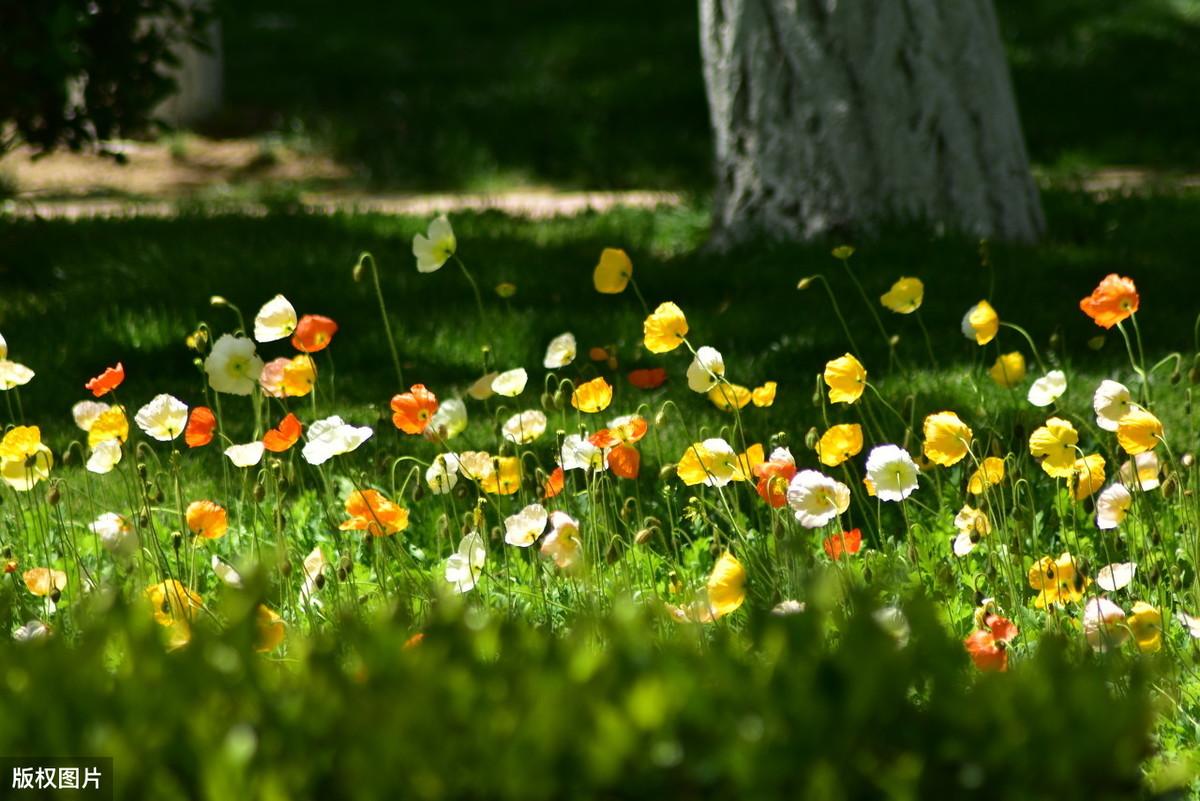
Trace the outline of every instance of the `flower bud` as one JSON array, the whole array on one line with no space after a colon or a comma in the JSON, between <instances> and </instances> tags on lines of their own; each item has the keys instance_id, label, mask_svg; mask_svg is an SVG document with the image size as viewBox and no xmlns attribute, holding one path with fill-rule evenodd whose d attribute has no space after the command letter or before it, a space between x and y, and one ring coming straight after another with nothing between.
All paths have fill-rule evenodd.
<instances>
[{"instance_id":1,"label":"flower bud","mask_svg":"<svg viewBox=\"0 0 1200 801\"><path fill-rule=\"evenodd\" d=\"M293 570L292 564L288 561L285 560L280 563L279 567L279 571L282 577L286 578L290 576Z\"/></svg>"},{"instance_id":2,"label":"flower bud","mask_svg":"<svg viewBox=\"0 0 1200 801\"><path fill-rule=\"evenodd\" d=\"M805 435L805 445L807 450L815 450L820 439L820 433L814 425Z\"/></svg>"},{"instance_id":3,"label":"flower bud","mask_svg":"<svg viewBox=\"0 0 1200 801\"><path fill-rule=\"evenodd\" d=\"M252 496L255 502L261 503L264 500L266 493L265 487L261 481L255 483L254 487L252 491Z\"/></svg>"},{"instance_id":4,"label":"flower bud","mask_svg":"<svg viewBox=\"0 0 1200 801\"><path fill-rule=\"evenodd\" d=\"M61 500L61 493L57 484L53 484L47 491L46 498L47 503L52 506L56 506Z\"/></svg>"},{"instance_id":5,"label":"flower bud","mask_svg":"<svg viewBox=\"0 0 1200 801\"><path fill-rule=\"evenodd\" d=\"M352 280L357 283L361 281L365 272L365 268L362 260L360 260L354 267L352 271Z\"/></svg>"},{"instance_id":6,"label":"flower bud","mask_svg":"<svg viewBox=\"0 0 1200 801\"><path fill-rule=\"evenodd\" d=\"M178 531L173 531L170 536L172 546L175 551L179 550L183 541L183 535Z\"/></svg>"},{"instance_id":7,"label":"flower bud","mask_svg":"<svg viewBox=\"0 0 1200 801\"><path fill-rule=\"evenodd\" d=\"M636 533L634 540L637 545L644 545L652 539L656 532L656 529L652 528L643 528Z\"/></svg>"},{"instance_id":8,"label":"flower bud","mask_svg":"<svg viewBox=\"0 0 1200 801\"><path fill-rule=\"evenodd\" d=\"M844 261L848 260L855 252L855 247L848 245L840 245L842 246L835 247L832 252L833 257L839 260Z\"/></svg>"},{"instance_id":9,"label":"flower bud","mask_svg":"<svg viewBox=\"0 0 1200 801\"><path fill-rule=\"evenodd\" d=\"M61 598L61 591L56 587L50 592L49 597L52 602L57 604Z\"/></svg>"},{"instance_id":10,"label":"flower bud","mask_svg":"<svg viewBox=\"0 0 1200 801\"><path fill-rule=\"evenodd\" d=\"M816 277L814 276L808 276L803 278L798 282L796 287L798 291L803 291L807 289L812 284Z\"/></svg>"},{"instance_id":11,"label":"flower bud","mask_svg":"<svg viewBox=\"0 0 1200 801\"><path fill-rule=\"evenodd\" d=\"M673 463L663 465L659 472L659 480L661 481L668 480L676 474L676 465Z\"/></svg>"},{"instance_id":12,"label":"flower bud","mask_svg":"<svg viewBox=\"0 0 1200 801\"><path fill-rule=\"evenodd\" d=\"M221 307L229 305L227 300L222 296L218 295L214 295L210 297L210 305L214 307Z\"/></svg>"}]
</instances>

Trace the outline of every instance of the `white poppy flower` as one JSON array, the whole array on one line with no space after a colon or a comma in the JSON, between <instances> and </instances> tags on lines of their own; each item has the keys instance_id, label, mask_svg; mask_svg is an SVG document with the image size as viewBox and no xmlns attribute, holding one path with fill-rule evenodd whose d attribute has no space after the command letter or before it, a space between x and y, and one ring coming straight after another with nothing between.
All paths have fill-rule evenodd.
<instances>
[{"instance_id":1,"label":"white poppy flower","mask_svg":"<svg viewBox=\"0 0 1200 801\"><path fill-rule=\"evenodd\" d=\"M505 422L502 427L502 433L505 439L516 444L527 444L537 439L545 432L547 425L547 416L539 410L528 410L514 415Z\"/></svg>"},{"instance_id":2,"label":"white poppy flower","mask_svg":"<svg viewBox=\"0 0 1200 801\"><path fill-rule=\"evenodd\" d=\"M0 336L0 360L6 359L8 354L8 347L5 339L1 333Z\"/></svg>"},{"instance_id":3,"label":"white poppy flower","mask_svg":"<svg viewBox=\"0 0 1200 801\"><path fill-rule=\"evenodd\" d=\"M466 405L460 399L450 398L442 401L429 420L424 433L426 439L437 442L452 439L462 433L466 429L468 422Z\"/></svg>"},{"instance_id":4,"label":"white poppy flower","mask_svg":"<svg viewBox=\"0 0 1200 801\"><path fill-rule=\"evenodd\" d=\"M103 547L116 556L127 558L135 554L138 546L137 538L128 519L119 514L108 512L100 515L88 527L99 539Z\"/></svg>"},{"instance_id":5,"label":"white poppy flower","mask_svg":"<svg viewBox=\"0 0 1200 801\"><path fill-rule=\"evenodd\" d=\"M1114 483L1100 493L1096 501L1096 522L1098 528L1105 530L1118 528L1123 521L1128 511L1132 507L1133 498L1129 489L1120 483Z\"/></svg>"},{"instance_id":6,"label":"white poppy flower","mask_svg":"<svg viewBox=\"0 0 1200 801\"><path fill-rule=\"evenodd\" d=\"M1122 589L1130 584L1136 572L1136 564L1131 562L1124 563L1114 563L1101 568L1097 573L1096 582L1103 590L1110 592L1115 592Z\"/></svg>"},{"instance_id":7,"label":"white poppy flower","mask_svg":"<svg viewBox=\"0 0 1200 801\"><path fill-rule=\"evenodd\" d=\"M1120 646L1129 636L1129 629L1124 625L1125 613L1121 608L1106 598L1098 597L1089 600L1085 607L1083 621L1085 635L1089 643L1095 650L1106 651Z\"/></svg>"},{"instance_id":8,"label":"white poppy flower","mask_svg":"<svg viewBox=\"0 0 1200 801\"><path fill-rule=\"evenodd\" d=\"M906 646L910 638L911 628L907 618L899 608L892 606L876 609L872 615L877 624L896 641L898 647L902 648Z\"/></svg>"},{"instance_id":9,"label":"white poppy flower","mask_svg":"<svg viewBox=\"0 0 1200 801\"><path fill-rule=\"evenodd\" d=\"M1067 388L1067 379L1065 373L1060 370L1051 370L1044 376L1034 381L1027 394L1028 401L1036 407L1048 407L1063 395Z\"/></svg>"},{"instance_id":10,"label":"white poppy flower","mask_svg":"<svg viewBox=\"0 0 1200 801\"><path fill-rule=\"evenodd\" d=\"M543 539L540 551L543 555L551 558L560 569L568 569L574 566L582 556L582 543L580 537L579 521L562 511L554 511L549 517L550 531Z\"/></svg>"},{"instance_id":11,"label":"white poppy flower","mask_svg":"<svg viewBox=\"0 0 1200 801\"><path fill-rule=\"evenodd\" d=\"M457 454L457 463L459 472L469 479L477 482L485 481L495 473L495 462L490 453L478 451L465 451Z\"/></svg>"},{"instance_id":12,"label":"white poppy flower","mask_svg":"<svg viewBox=\"0 0 1200 801\"><path fill-rule=\"evenodd\" d=\"M1182 611L1178 611L1175 616L1178 621L1187 629L1190 636L1196 639L1200 639L1200 617L1196 617Z\"/></svg>"},{"instance_id":13,"label":"white poppy flower","mask_svg":"<svg viewBox=\"0 0 1200 801\"><path fill-rule=\"evenodd\" d=\"M786 495L787 501L801 525L807 528L818 528L831 522L837 515L845 512L848 508L851 497L850 489L845 485L814 470L805 470L796 474L789 483Z\"/></svg>"},{"instance_id":14,"label":"white poppy flower","mask_svg":"<svg viewBox=\"0 0 1200 801\"><path fill-rule=\"evenodd\" d=\"M358 427L345 423L340 416L335 415L314 422L309 427L307 434L308 440L302 450L302 456L310 464L316 466L324 463L333 457L354 451L373 434L373 430L366 426Z\"/></svg>"},{"instance_id":15,"label":"white poppy flower","mask_svg":"<svg viewBox=\"0 0 1200 801\"><path fill-rule=\"evenodd\" d=\"M264 444L260 441L229 446L223 452L235 466L242 468L254 467L260 463L264 454Z\"/></svg>"},{"instance_id":16,"label":"white poppy flower","mask_svg":"<svg viewBox=\"0 0 1200 801\"><path fill-rule=\"evenodd\" d=\"M299 604L302 609L306 609L310 607L318 608L322 605L319 598L314 597L316 592L324 586L324 579L323 574L326 567L326 561L323 553L319 546L313 549L305 558L303 564L304 578L299 595Z\"/></svg>"},{"instance_id":17,"label":"white poppy flower","mask_svg":"<svg viewBox=\"0 0 1200 801\"><path fill-rule=\"evenodd\" d=\"M795 466L795 459L789 448L785 447L776 447L771 453L768 459L771 462L789 464Z\"/></svg>"},{"instance_id":18,"label":"white poppy flower","mask_svg":"<svg viewBox=\"0 0 1200 801\"><path fill-rule=\"evenodd\" d=\"M505 540L508 544L519 547L528 547L544 532L549 518L547 510L539 504L535 503L527 506L516 514L507 517L505 521Z\"/></svg>"},{"instance_id":19,"label":"white poppy flower","mask_svg":"<svg viewBox=\"0 0 1200 801\"><path fill-rule=\"evenodd\" d=\"M441 268L456 251L456 238L450 223L443 214L429 223L427 235L415 234L412 244L412 252L417 261L417 270L422 273L431 273Z\"/></svg>"},{"instance_id":20,"label":"white poppy flower","mask_svg":"<svg viewBox=\"0 0 1200 801\"><path fill-rule=\"evenodd\" d=\"M1134 456L1123 464L1119 470L1120 481L1129 487L1140 485L1141 490L1148 492L1160 487L1160 464L1157 456L1152 450Z\"/></svg>"},{"instance_id":21,"label":"white poppy flower","mask_svg":"<svg viewBox=\"0 0 1200 801\"><path fill-rule=\"evenodd\" d=\"M225 585L238 589L243 588L243 580L239 572L229 564L214 554L211 560L211 565L214 573Z\"/></svg>"},{"instance_id":22,"label":"white poppy flower","mask_svg":"<svg viewBox=\"0 0 1200 801\"><path fill-rule=\"evenodd\" d=\"M697 350L693 360L687 369L687 381L690 389L698 393L708 393L718 382L718 377L723 376L725 372L725 365L721 353L712 347L702 346Z\"/></svg>"},{"instance_id":23,"label":"white poppy flower","mask_svg":"<svg viewBox=\"0 0 1200 801\"><path fill-rule=\"evenodd\" d=\"M474 588L486 562L486 549L482 537L476 532L472 531L463 537L456 552L447 559L444 573L446 581L453 585L454 591L460 594L468 592Z\"/></svg>"},{"instance_id":24,"label":"white poppy flower","mask_svg":"<svg viewBox=\"0 0 1200 801\"><path fill-rule=\"evenodd\" d=\"M565 470L591 470L602 471L607 469L608 464L606 451L591 442L581 434L573 434L565 437L562 444L559 459L559 465Z\"/></svg>"},{"instance_id":25,"label":"white poppy flower","mask_svg":"<svg viewBox=\"0 0 1200 801\"><path fill-rule=\"evenodd\" d=\"M906 450L892 444L876 446L868 456L866 467L868 476L875 487L876 496L883 501L902 501L918 488L919 469Z\"/></svg>"},{"instance_id":26,"label":"white poppy flower","mask_svg":"<svg viewBox=\"0 0 1200 801\"><path fill-rule=\"evenodd\" d=\"M29 383L35 375L34 371L24 365L4 359L0 359L0 390L9 390Z\"/></svg>"},{"instance_id":27,"label":"white poppy flower","mask_svg":"<svg viewBox=\"0 0 1200 801\"><path fill-rule=\"evenodd\" d=\"M109 404L95 401L85 400L75 404L72 408L72 415L77 426L85 432L89 432L97 418L111 408Z\"/></svg>"},{"instance_id":28,"label":"white poppy flower","mask_svg":"<svg viewBox=\"0 0 1200 801\"><path fill-rule=\"evenodd\" d=\"M22 642L26 642L40 640L47 638L50 633L50 629L42 622L38 620L32 620L14 630L12 636L15 641Z\"/></svg>"},{"instance_id":29,"label":"white poppy flower","mask_svg":"<svg viewBox=\"0 0 1200 801\"><path fill-rule=\"evenodd\" d=\"M1094 393L1093 404L1097 425L1104 430L1115 432L1119 426L1119 420L1131 411L1132 396L1128 388L1116 381L1107 379L1102 381Z\"/></svg>"},{"instance_id":30,"label":"white poppy flower","mask_svg":"<svg viewBox=\"0 0 1200 801\"><path fill-rule=\"evenodd\" d=\"M262 306L255 318L254 339L261 343L276 341L291 336L297 327L297 314L291 303L281 294L277 295Z\"/></svg>"},{"instance_id":31,"label":"white poppy flower","mask_svg":"<svg viewBox=\"0 0 1200 801\"><path fill-rule=\"evenodd\" d=\"M803 613L806 609L806 603L792 599L788 599L780 602L773 607L772 614L778 616L788 616Z\"/></svg>"},{"instance_id":32,"label":"white poppy flower","mask_svg":"<svg viewBox=\"0 0 1200 801\"><path fill-rule=\"evenodd\" d=\"M557 369L569 365L575 358L577 354L577 344L573 333L568 332L555 337L548 345L543 364L546 369Z\"/></svg>"},{"instance_id":33,"label":"white poppy flower","mask_svg":"<svg viewBox=\"0 0 1200 801\"><path fill-rule=\"evenodd\" d=\"M93 448L86 464L87 471L98 474L106 474L112 471L122 458L122 449L119 439L110 439L99 443Z\"/></svg>"},{"instance_id":34,"label":"white poppy flower","mask_svg":"<svg viewBox=\"0 0 1200 801\"><path fill-rule=\"evenodd\" d=\"M186 426L188 415L188 406L170 394L159 394L151 401L142 407L135 416L135 421L141 430L151 438L161 441L171 441L180 435Z\"/></svg>"},{"instance_id":35,"label":"white poppy flower","mask_svg":"<svg viewBox=\"0 0 1200 801\"><path fill-rule=\"evenodd\" d=\"M514 397L521 394L525 389L528 378L526 370L521 367L498 374L492 381L491 388L494 393L507 397Z\"/></svg>"},{"instance_id":36,"label":"white poppy flower","mask_svg":"<svg viewBox=\"0 0 1200 801\"><path fill-rule=\"evenodd\" d=\"M246 337L223 334L216 342L204 363L204 368L209 380L210 385L214 391L236 395L250 395L256 386L264 366L262 359L256 354L254 341Z\"/></svg>"},{"instance_id":37,"label":"white poppy flower","mask_svg":"<svg viewBox=\"0 0 1200 801\"><path fill-rule=\"evenodd\" d=\"M446 453L437 455L425 474L426 483L434 495L446 494L456 486L458 478L458 457L453 453Z\"/></svg>"},{"instance_id":38,"label":"white poppy flower","mask_svg":"<svg viewBox=\"0 0 1200 801\"><path fill-rule=\"evenodd\" d=\"M493 395L492 384L499 375L499 372L489 372L475 381L467 391L467 395L473 399L478 400L486 400Z\"/></svg>"}]
</instances>

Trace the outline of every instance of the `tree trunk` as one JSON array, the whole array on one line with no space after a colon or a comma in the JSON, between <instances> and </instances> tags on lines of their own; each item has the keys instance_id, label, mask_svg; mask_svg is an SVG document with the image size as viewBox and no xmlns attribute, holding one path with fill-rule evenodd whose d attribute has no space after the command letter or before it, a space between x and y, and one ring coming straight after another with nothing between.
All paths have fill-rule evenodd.
<instances>
[{"instance_id":1,"label":"tree trunk","mask_svg":"<svg viewBox=\"0 0 1200 801\"><path fill-rule=\"evenodd\" d=\"M714 240L719 247L759 235L782 239L806 239L838 229L869 230L881 221L917 219L982 236L1024 241L1035 239L1044 226L1037 190L1031 176L1005 57L991 0L699 0L705 77L715 139L716 173Z\"/></svg>"}]
</instances>

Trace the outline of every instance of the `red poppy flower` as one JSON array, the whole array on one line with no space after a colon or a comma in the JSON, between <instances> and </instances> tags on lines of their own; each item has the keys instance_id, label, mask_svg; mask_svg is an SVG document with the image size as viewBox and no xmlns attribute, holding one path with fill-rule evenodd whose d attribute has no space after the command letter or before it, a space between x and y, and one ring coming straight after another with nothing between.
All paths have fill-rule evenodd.
<instances>
[{"instance_id":1,"label":"red poppy flower","mask_svg":"<svg viewBox=\"0 0 1200 801\"><path fill-rule=\"evenodd\" d=\"M976 667L982 671L1002 672L1007 670L1008 656L1008 645L1019 633L1018 628L1009 620L998 615L990 615L985 622L986 628L975 631L964 640L964 645Z\"/></svg>"},{"instance_id":2,"label":"red poppy flower","mask_svg":"<svg viewBox=\"0 0 1200 801\"><path fill-rule=\"evenodd\" d=\"M1089 296L1080 301L1080 309L1102 327L1108 329L1127 318L1137 311L1139 306L1139 297L1133 280L1113 273L1106 276Z\"/></svg>"},{"instance_id":3,"label":"red poppy flower","mask_svg":"<svg viewBox=\"0 0 1200 801\"><path fill-rule=\"evenodd\" d=\"M423 432L439 406L438 398L421 383L410 387L410 392L396 395L392 398L390 405L393 412L393 423L399 429L409 434L419 434Z\"/></svg>"},{"instance_id":4,"label":"red poppy flower","mask_svg":"<svg viewBox=\"0 0 1200 801\"><path fill-rule=\"evenodd\" d=\"M826 538L823 543L824 550L832 560L838 561L843 554L857 554L861 548L862 535L860 529L855 528L847 532L840 533Z\"/></svg>"},{"instance_id":5,"label":"red poppy flower","mask_svg":"<svg viewBox=\"0 0 1200 801\"><path fill-rule=\"evenodd\" d=\"M267 450L278 453L286 451L298 441L304 428L298 418L293 414L289 412L276 428L270 430L264 435L263 444Z\"/></svg>"},{"instance_id":6,"label":"red poppy flower","mask_svg":"<svg viewBox=\"0 0 1200 801\"><path fill-rule=\"evenodd\" d=\"M115 367L106 368L102 374L91 379L85 384L85 388L89 390L98 398L116 389L124 381L125 373L122 363L118 362Z\"/></svg>"},{"instance_id":7,"label":"red poppy flower","mask_svg":"<svg viewBox=\"0 0 1200 801\"><path fill-rule=\"evenodd\" d=\"M562 492L565 486L565 474L562 467L557 467L550 475L545 482L544 491L544 498L551 498L555 497Z\"/></svg>"},{"instance_id":8,"label":"red poppy flower","mask_svg":"<svg viewBox=\"0 0 1200 801\"><path fill-rule=\"evenodd\" d=\"M297 325L292 338L292 344L296 349L305 353L313 353L326 349L339 327L333 319L319 315L304 315Z\"/></svg>"},{"instance_id":9,"label":"red poppy flower","mask_svg":"<svg viewBox=\"0 0 1200 801\"><path fill-rule=\"evenodd\" d=\"M663 368L635 369L628 374L628 379L631 384L637 388L645 390L649 390L654 389L662 385L667 380L667 371Z\"/></svg>"},{"instance_id":10,"label":"red poppy flower","mask_svg":"<svg viewBox=\"0 0 1200 801\"><path fill-rule=\"evenodd\" d=\"M620 478L634 479L638 477L640 469L640 453L632 445L622 444L611 449L608 453L608 459L609 469Z\"/></svg>"},{"instance_id":11,"label":"red poppy flower","mask_svg":"<svg viewBox=\"0 0 1200 801\"><path fill-rule=\"evenodd\" d=\"M192 448L205 446L212 441L217 424L216 417L210 408L203 406L198 406L191 409L185 431L185 443Z\"/></svg>"}]
</instances>

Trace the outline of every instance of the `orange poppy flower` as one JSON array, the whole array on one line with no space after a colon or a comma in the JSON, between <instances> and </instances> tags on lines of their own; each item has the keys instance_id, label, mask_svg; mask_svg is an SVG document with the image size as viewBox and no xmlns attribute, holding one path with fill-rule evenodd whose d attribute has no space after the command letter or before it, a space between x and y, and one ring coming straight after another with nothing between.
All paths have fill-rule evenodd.
<instances>
[{"instance_id":1,"label":"orange poppy flower","mask_svg":"<svg viewBox=\"0 0 1200 801\"><path fill-rule=\"evenodd\" d=\"M212 441L217 425L216 417L210 408L202 406L192 407L184 433L186 444L192 448L205 446Z\"/></svg>"},{"instance_id":2,"label":"orange poppy flower","mask_svg":"<svg viewBox=\"0 0 1200 801\"><path fill-rule=\"evenodd\" d=\"M561 493L565 486L565 473L562 467L557 467L549 476L545 482L544 491L544 498L551 498L555 497Z\"/></svg>"},{"instance_id":3,"label":"orange poppy flower","mask_svg":"<svg viewBox=\"0 0 1200 801\"><path fill-rule=\"evenodd\" d=\"M186 509L186 518L189 529L197 536L206 539L216 539L225 535L228 525L226 509L209 500L202 500L191 503Z\"/></svg>"},{"instance_id":4,"label":"orange poppy flower","mask_svg":"<svg viewBox=\"0 0 1200 801\"><path fill-rule=\"evenodd\" d=\"M780 461L766 461L754 466L752 471L759 479L756 489L761 498L774 508L782 508L787 502L786 496L788 485L797 472L794 462Z\"/></svg>"},{"instance_id":5,"label":"orange poppy flower","mask_svg":"<svg viewBox=\"0 0 1200 801\"><path fill-rule=\"evenodd\" d=\"M1019 630L1012 622L998 615L989 615L985 621L986 628L977 630L964 640L964 645L976 667L982 671L1002 672L1007 670L1008 656L1008 643L1018 635Z\"/></svg>"},{"instance_id":6,"label":"orange poppy flower","mask_svg":"<svg viewBox=\"0 0 1200 801\"><path fill-rule=\"evenodd\" d=\"M1098 325L1107 329L1126 319L1139 309L1139 297L1134 282L1129 278L1112 273L1106 276L1089 296L1080 301L1080 309Z\"/></svg>"},{"instance_id":7,"label":"orange poppy flower","mask_svg":"<svg viewBox=\"0 0 1200 801\"><path fill-rule=\"evenodd\" d=\"M613 421L609 428L602 429L589 437L589 443L601 448L610 448L620 444L633 444L639 441L648 431L648 424L644 418L639 415L629 415Z\"/></svg>"},{"instance_id":8,"label":"orange poppy flower","mask_svg":"<svg viewBox=\"0 0 1200 801\"><path fill-rule=\"evenodd\" d=\"M628 374L628 379L631 384L637 388L645 390L649 390L654 389L662 385L667 380L667 371L663 368L635 369Z\"/></svg>"},{"instance_id":9,"label":"orange poppy flower","mask_svg":"<svg viewBox=\"0 0 1200 801\"><path fill-rule=\"evenodd\" d=\"M838 561L843 554L857 554L861 548L862 535L860 529L855 528L849 531L834 535L826 538L823 543L824 550L832 560Z\"/></svg>"},{"instance_id":10,"label":"orange poppy flower","mask_svg":"<svg viewBox=\"0 0 1200 801\"><path fill-rule=\"evenodd\" d=\"M397 428L409 434L421 434L426 428L431 417L437 412L439 405L437 397L422 384L412 385L408 393L398 394L392 398L390 406L394 413L392 419Z\"/></svg>"},{"instance_id":11,"label":"orange poppy flower","mask_svg":"<svg viewBox=\"0 0 1200 801\"><path fill-rule=\"evenodd\" d=\"M608 451L608 460L609 468L613 474L621 478L634 479L638 477L640 469L640 454L635 447L625 444L620 444Z\"/></svg>"},{"instance_id":12,"label":"orange poppy flower","mask_svg":"<svg viewBox=\"0 0 1200 801\"><path fill-rule=\"evenodd\" d=\"M374 490L353 491L346 500L345 509L350 518L339 525L340 530L352 530L365 531L374 536L384 536L394 534L407 528L409 523L409 512Z\"/></svg>"},{"instance_id":13,"label":"orange poppy flower","mask_svg":"<svg viewBox=\"0 0 1200 801\"><path fill-rule=\"evenodd\" d=\"M337 323L330 318L319 315L304 315L297 325L292 338L292 344L296 349L305 353L313 353L325 349L330 343L338 328Z\"/></svg>"},{"instance_id":14,"label":"orange poppy flower","mask_svg":"<svg viewBox=\"0 0 1200 801\"><path fill-rule=\"evenodd\" d=\"M118 362L116 366L106 368L102 374L91 379L84 386L93 393L94 397L98 398L116 389L123 381L125 377L125 371L122 363Z\"/></svg>"},{"instance_id":15,"label":"orange poppy flower","mask_svg":"<svg viewBox=\"0 0 1200 801\"><path fill-rule=\"evenodd\" d=\"M402 649L408 650L419 646L423 641L425 637L425 634L421 632L417 632L409 637L405 642Z\"/></svg>"},{"instance_id":16,"label":"orange poppy flower","mask_svg":"<svg viewBox=\"0 0 1200 801\"><path fill-rule=\"evenodd\" d=\"M610 358L610 354L607 348L597 346L589 349L589 357L592 361L601 362L605 362Z\"/></svg>"},{"instance_id":17,"label":"orange poppy flower","mask_svg":"<svg viewBox=\"0 0 1200 801\"><path fill-rule=\"evenodd\" d=\"M269 451L278 453L286 451L296 443L301 435L303 427L300 421L293 413L288 413L277 427L268 431L263 437L263 445Z\"/></svg>"}]
</instances>

